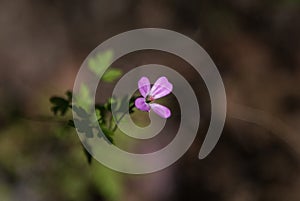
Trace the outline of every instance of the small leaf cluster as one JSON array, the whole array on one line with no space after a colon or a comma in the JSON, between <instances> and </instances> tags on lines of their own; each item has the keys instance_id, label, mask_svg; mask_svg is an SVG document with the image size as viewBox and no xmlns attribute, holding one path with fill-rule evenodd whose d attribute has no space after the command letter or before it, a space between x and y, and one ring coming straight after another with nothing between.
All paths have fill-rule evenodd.
<instances>
[{"instance_id":1,"label":"small leaf cluster","mask_svg":"<svg viewBox=\"0 0 300 201\"><path fill-rule=\"evenodd\" d=\"M54 115L66 116L67 112L71 109L76 113L77 118L70 119L66 120L66 124L72 127L77 129L78 132L85 134L87 138L94 137L96 129L99 125L102 132L105 136L106 140L110 143L114 144L113 136L117 129L117 123L123 118L126 113L126 108L130 107L129 108L129 113L134 113L134 101L136 97L130 97L126 96L119 100L112 98L108 99L104 104L95 104L95 111L97 118L97 122L91 122L92 114L85 109L79 106L72 104L72 94L70 91L66 91L67 97L62 97L56 96L49 98L52 105L51 109ZM112 112L118 114L119 118L116 123L112 116ZM89 163L91 162L91 157L89 153L84 149L85 154ZM103 137L100 132L96 133L99 138ZM111 109L114 108L114 111Z\"/></svg>"},{"instance_id":2,"label":"small leaf cluster","mask_svg":"<svg viewBox=\"0 0 300 201\"><path fill-rule=\"evenodd\" d=\"M71 109L72 93L71 91L67 91L66 94L67 97L60 97L54 96L50 98L50 102L53 104L51 108L52 111L56 116L59 112L61 116L64 116L68 110L70 107Z\"/></svg>"},{"instance_id":3,"label":"small leaf cluster","mask_svg":"<svg viewBox=\"0 0 300 201\"><path fill-rule=\"evenodd\" d=\"M79 90L79 94L77 94L75 98L70 90L66 92L65 97L55 96L51 97L50 101L52 105L51 109L55 116L66 116L67 113L71 108L75 114L76 118L66 120L66 124L77 129L78 132L85 134L88 139L95 136L102 137L104 136L100 133L95 133L100 129L94 129L100 127L108 143L114 143L113 137L115 132L117 129L117 125L125 115L129 106L129 113L134 113L134 102L137 97L132 97L126 96L118 100L112 97L108 99L105 103L94 105L97 118L96 122L91 121L94 119L90 111L92 99L88 86L82 83ZM113 57L113 51L109 50L97 54L93 57L89 58L87 62L89 70L96 76L99 76L103 82L111 83L118 79L123 73L119 68L107 68L111 65ZM92 158L89 152L84 148L83 148L89 164ZM118 114L118 119L115 121L111 113ZM72 103L72 98L76 100L76 104ZM111 111L113 107L115 111Z\"/></svg>"}]
</instances>

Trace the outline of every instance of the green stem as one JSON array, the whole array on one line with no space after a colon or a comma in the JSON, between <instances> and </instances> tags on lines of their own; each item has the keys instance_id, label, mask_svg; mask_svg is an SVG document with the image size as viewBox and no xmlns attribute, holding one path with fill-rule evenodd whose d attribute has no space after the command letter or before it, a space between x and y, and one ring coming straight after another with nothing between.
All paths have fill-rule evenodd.
<instances>
[{"instance_id":1,"label":"green stem","mask_svg":"<svg viewBox=\"0 0 300 201\"><path fill-rule=\"evenodd\" d=\"M117 120L115 125L112 131L115 132L117 130L118 126L117 126L119 123L124 117L127 113L123 113L121 117ZM134 105L130 107L129 110L132 110L135 106Z\"/></svg>"},{"instance_id":2,"label":"green stem","mask_svg":"<svg viewBox=\"0 0 300 201\"><path fill-rule=\"evenodd\" d=\"M113 118L112 114L111 113L109 120L109 128L108 126L109 130L111 130L113 121L112 122Z\"/></svg>"}]
</instances>

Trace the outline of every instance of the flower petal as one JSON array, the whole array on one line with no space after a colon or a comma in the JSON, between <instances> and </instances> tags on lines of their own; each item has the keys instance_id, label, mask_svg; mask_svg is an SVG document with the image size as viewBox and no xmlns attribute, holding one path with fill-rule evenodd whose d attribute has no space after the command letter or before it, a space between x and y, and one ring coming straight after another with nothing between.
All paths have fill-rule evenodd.
<instances>
[{"instance_id":1,"label":"flower petal","mask_svg":"<svg viewBox=\"0 0 300 201\"><path fill-rule=\"evenodd\" d=\"M169 118L171 115L171 111L166 107L162 105L156 103L153 103L149 104L152 110L161 117L167 119L165 118Z\"/></svg>"},{"instance_id":2,"label":"flower petal","mask_svg":"<svg viewBox=\"0 0 300 201\"><path fill-rule=\"evenodd\" d=\"M136 108L138 108L140 110L145 111L149 111L150 109L149 103L148 105L145 101L145 98L138 98L135 100L135 104Z\"/></svg>"},{"instance_id":3,"label":"flower petal","mask_svg":"<svg viewBox=\"0 0 300 201\"><path fill-rule=\"evenodd\" d=\"M138 87L140 92L143 97L145 97L149 94L150 88L150 82L148 78L146 77L142 77L138 82Z\"/></svg>"},{"instance_id":4,"label":"flower petal","mask_svg":"<svg viewBox=\"0 0 300 201\"><path fill-rule=\"evenodd\" d=\"M152 88L151 87L150 95L155 99L157 99L167 95L172 92L173 86L168 80L166 77L160 77L154 84Z\"/></svg>"}]
</instances>

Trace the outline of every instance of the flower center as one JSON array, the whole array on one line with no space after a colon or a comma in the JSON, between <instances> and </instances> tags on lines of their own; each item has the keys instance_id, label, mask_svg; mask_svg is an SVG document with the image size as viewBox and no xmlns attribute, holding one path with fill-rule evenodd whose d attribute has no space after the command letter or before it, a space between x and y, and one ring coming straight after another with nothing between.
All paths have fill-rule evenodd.
<instances>
[{"instance_id":1,"label":"flower center","mask_svg":"<svg viewBox=\"0 0 300 201\"><path fill-rule=\"evenodd\" d=\"M146 99L146 103L150 103L154 101L155 99L151 96L147 96Z\"/></svg>"}]
</instances>

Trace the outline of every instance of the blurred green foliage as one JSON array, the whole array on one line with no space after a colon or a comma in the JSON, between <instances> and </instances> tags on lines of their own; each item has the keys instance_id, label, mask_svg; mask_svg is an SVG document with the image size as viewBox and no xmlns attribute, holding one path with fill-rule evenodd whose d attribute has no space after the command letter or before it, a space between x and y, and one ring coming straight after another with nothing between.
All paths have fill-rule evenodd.
<instances>
[{"instance_id":1,"label":"blurred green foliage","mask_svg":"<svg viewBox=\"0 0 300 201\"><path fill-rule=\"evenodd\" d=\"M98 103L94 106L90 105L93 103L90 91L88 87L85 83L82 83L78 94L75 97L70 90L66 92L66 98L64 97L54 96L49 99L52 104L51 111L56 115L65 116L67 113L69 108L71 108L76 116L75 118L65 120L66 124L71 127L76 128L78 132L83 133L89 138L94 136L94 128L100 127L108 142L112 143L114 142L113 137L114 134L117 129L117 122L121 120L124 116L128 107L129 107L129 113L134 113L134 102L137 97L132 97L126 96L119 100L118 100L113 97L109 98L105 103L100 104ZM96 54L96 57L91 57L88 61L88 68L97 76L101 76L105 68L109 66L113 58L113 51L109 50L104 52ZM116 80L122 75L121 69L111 68L106 70L101 79L104 82L110 83ZM91 107L95 107L95 111L97 118L97 123L91 123L92 115L90 111ZM92 162L92 157L90 153L84 148L83 150L89 164ZM118 118L116 123L113 117L112 119L112 108L116 109L114 112L118 114L119 120ZM98 137L102 137L100 133L98 133ZM72 96L75 101L76 102L72 102ZM127 104L129 99L129 106Z\"/></svg>"},{"instance_id":2,"label":"blurred green foliage","mask_svg":"<svg viewBox=\"0 0 300 201\"><path fill-rule=\"evenodd\" d=\"M57 116L65 117L64 122L64 126L57 128L56 132L60 138L71 131L65 127L74 128L79 132L85 133L87 137L93 137L93 129L99 125L107 140L111 143L113 143L113 136L117 128L117 126L112 117L112 107L116 108L117 112L122 113L121 118L117 121L120 121L124 112L121 108L130 107L129 113L134 113L134 103L135 97L130 98L128 97L118 100L112 97L108 99L105 103L100 104L98 103L94 106L97 118L97 122L94 124L90 122L91 116L90 110L92 106L92 99L90 91L88 87L85 83L82 83L78 94L74 96L75 104L72 100L73 95L71 91L66 91L66 97L58 96L54 96L49 99L52 105L51 111ZM90 177L93 184L107 200L118 200L122 192L122 176L119 174L104 167L98 163L92 165L92 155L82 146L83 150L82 154L79 153L77 148L75 153L77 159L80 155L81 160L76 161L82 163L82 155L86 157L87 162L90 164L90 169L86 172L91 172L92 176ZM112 83L122 75L122 70L115 68L110 68L105 71L105 70L110 64L113 57L113 51L109 50L92 57L88 61L88 67L97 77L102 75L101 80L107 83ZM84 199L88 181L82 181L82 175L78 174L74 176L71 172L64 172L61 181L61 187L66 195L71 199ZM75 119L69 119L68 112L71 108L76 115ZM126 106L125 103L129 99L130 104ZM75 124L80 125L77 129Z\"/></svg>"},{"instance_id":3,"label":"blurred green foliage","mask_svg":"<svg viewBox=\"0 0 300 201\"><path fill-rule=\"evenodd\" d=\"M88 59L88 68L96 75L100 77L102 81L109 83L113 82L117 79L122 75L122 70L121 70L117 68L108 68L113 59L113 54L114 54L112 50L106 50L108 51L101 52L95 55L97 56L93 57L92 57Z\"/></svg>"}]
</instances>

